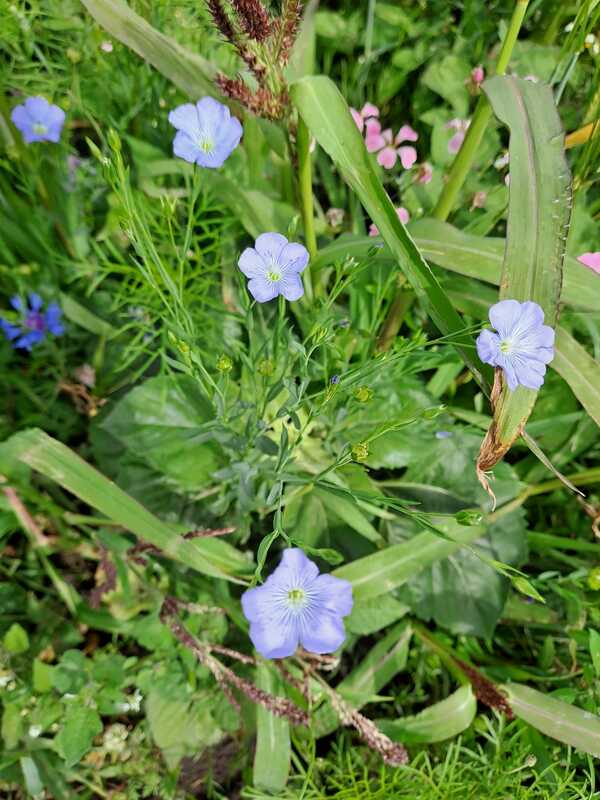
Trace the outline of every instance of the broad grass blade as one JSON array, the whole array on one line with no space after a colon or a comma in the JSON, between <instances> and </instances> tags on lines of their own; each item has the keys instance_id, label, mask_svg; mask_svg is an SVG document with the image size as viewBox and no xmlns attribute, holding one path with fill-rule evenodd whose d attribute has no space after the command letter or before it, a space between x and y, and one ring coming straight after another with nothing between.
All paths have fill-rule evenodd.
<instances>
[{"instance_id":1,"label":"broad grass blade","mask_svg":"<svg viewBox=\"0 0 600 800\"><path fill-rule=\"evenodd\" d=\"M291 752L289 723L287 719L273 714L261 705L256 705L257 734L253 773L253 783L255 787L273 793L279 793L285 788L290 770ZM282 682L279 674L272 665L266 662L260 662L257 667L256 676L256 682L259 688L274 695L282 694Z\"/></svg>"},{"instance_id":2,"label":"broad grass blade","mask_svg":"<svg viewBox=\"0 0 600 800\"><path fill-rule=\"evenodd\" d=\"M501 687L508 697L508 702L515 715L546 735L561 742L572 746L595 757L600 757L600 717L531 688L517 683L511 683Z\"/></svg>"},{"instance_id":3,"label":"broad grass blade","mask_svg":"<svg viewBox=\"0 0 600 800\"><path fill-rule=\"evenodd\" d=\"M0 446L0 462L10 478L10 463L20 462L48 477L114 522L135 534L141 541L149 543L158 548L167 556L206 575L239 583L243 583L236 575L250 571L251 565L238 550L223 540L213 538L186 540L180 536L190 527L164 522L155 516L111 481L82 459L68 447L38 429L31 429L14 435Z\"/></svg>"},{"instance_id":4,"label":"broad grass blade","mask_svg":"<svg viewBox=\"0 0 600 800\"><path fill-rule=\"evenodd\" d=\"M378 727L391 739L405 744L428 743L440 742L459 735L469 727L475 718L477 707L477 702L470 685L465 685L443 700L432 705L416 715L404 717L397 720L377 720Z\"/></svg>"},{"instance_id":5,"label":"broad grass blade","mask_svg":"<svg viewBox=\"0 0 600 800\"><path fill-rule=\"evenodd\" d=\"M333 82L325 76L307 76L293 83L290 90L292 101L309 129L340 170L344 178L356 193L381 233L384 240L417 294L425 304L434 323L444 335L453 335L453 340L466 363L479 380L483 380L480 366L474 357L472 337L464 333L465 325L403 224L399 220L393 205L375 170L362 138L352 118L345 100Z\"/></svg>"},{"instance_id":6,"label":"broad grass blade","mask_svg":"<svg viewBox=\"0 0 600 800\"><path fill-rule=\"evenodd\" d=\"M105 30L148 62L190 97L194 101L205 95L220 96L214 82L216 70L211 63L201 56L189 51L174 40L152 27L145 19L137 14L122 0L80 0L84 6L94 18Z\"/></svg>"},{"instance_id":7,"label":"broad grass blade","mask_svg":"<svg viewBox=\"0 0 600 800\"><path fill-rule=\"evenodd\" d=\"M453 553L463 545L471 543L485 534L485 525L463 526L452 517L440 516L431 518L431 523L454 542L430 532L424 532L405 542L391 546L372 554L356 560L337 569L332 574L349 581L353 584L353 595L356 602L379 596L392 591L403 584L421 570L438 560L445 558Z\"/></svg>"},{"instance_id":8,"label":"broad grass blade","mask_svg":"<svg viewBox=\"0 0 600 800\"><path fill-rule=\"evenodd\" d=\"M499 297L539 303L545 313L545 323L555 327L561 291L564 253L572 203L570 175L564 152L564 134L550 87L513 77L496 76L482 84L496 116L510 128L510 192L507 237ZM504 456L521 433L535 403L537 392L520 386L511 393L498 371L496 389L493 395L494 415L492 423L482 444L477 463L477 473L482 484L493 497L486 475Z\"/></svg>"}]
</instances>

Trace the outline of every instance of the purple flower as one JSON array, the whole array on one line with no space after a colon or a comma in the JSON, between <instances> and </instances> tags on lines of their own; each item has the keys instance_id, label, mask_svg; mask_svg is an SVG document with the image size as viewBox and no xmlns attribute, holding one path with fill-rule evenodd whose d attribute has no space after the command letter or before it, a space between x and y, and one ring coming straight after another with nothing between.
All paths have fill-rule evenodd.
<instances>
[{"instance_id":1,"label":"purple flower","mask_svg":"<svg viewBox=\"0 0 600 800\"><path fill-rule=\"evenodd\" d=\"M43 302L40 296L31 291L28 297L28 304L24 304L20 297L14 296L10 302L14 309L21 313L22 317L18 324L14 324L0 317L0 327L8 340L13 342L13 347L29 350L45 339L48 333L57 336L61 335L64 331L61 321L62 310L57 303L50 303L44 313L43 309Z\"/></svg>"},{"instance_id":2,"label":"purple flower","mask_svg":"<svg viewBox=\"0 0 600 800\"><path fill-rule=\"evenodd\" d=\"M503 300L492 306L489 312L489 320L498 333L487 330L483 330L477 339L476 345L480 359L484 362L503 369L509 389L513 392L519 385L537 390L542 386L547 365L554 358L554 342L555 334L552 328L544 324L544 312L538 304L530 301L521 303L515 300Z\"/></svg>"},{"instance_id":3,"label":"purple flower","mask_svg":"<svg viewBox=\"0 0 600 800\"><path fill-rule=\"evenodd\" d=\"M219 168L238 145L243 133L242 125L237 118L231 117L229 108L208 96L201 99L194 105L190 103L182 105L169 113L168 120L177 130L173 143L173 153L190 163L195 163L204 168Z\"/></svg>"},{"instance_id":4,"label":"purple flower","mask_svg":"<svg viewBox=\"0 0 600 800\"><path fill-rule=\"evenodd\" d=\"M15 107L11 114L11 119L15 126L21 133L26 144L42 141L58 142L60 137L65 118L65 112L57 106L49 103L44 97L28 97L24 103Z\"/></svg>"},{"instance_id":5,"label":"purple flower","mask_svg":"<svg viewBox=\"0 0 600 800\"><path fill-rule=\"evenodd\" d=\"M250 623L250 637L257 651L266 658L282 658L293 655L300 643L307 651L321 654L335 652L346 638L342 619L351 612L353 603L351 583L328 574L319 575L318 567L298 548L284 550L280 564L261 586L246 591L241 597L244 614Z\"/></svg>"},{"instance_id":6,"label":"purple flower","mask_svg":"<svg viewBox=\"0 0 600 800\"><path fill-rule=\"evenodd\" d=\"M238 264L240 271L249 278L248 288L255 300L262 303L273 299L280 294L291 302L297 300L305 293L300 275L308 264L309 254L303 245L289 242L284 236L278 233L264 233L257 237L254 248L246 248L241 255Z\"/></svg>"}]
</instances>

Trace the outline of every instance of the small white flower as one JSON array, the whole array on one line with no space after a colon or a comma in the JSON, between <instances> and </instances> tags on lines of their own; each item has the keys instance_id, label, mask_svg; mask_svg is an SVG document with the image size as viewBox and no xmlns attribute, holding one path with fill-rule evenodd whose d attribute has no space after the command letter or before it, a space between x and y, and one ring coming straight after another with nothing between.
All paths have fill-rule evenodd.
<instances>
[{"instance_id":1,"label":"small white flower","mask_svg":"<svg viewBox=\"0 0 600 800\"><path fill-rule=\"evenodd\" d=\"M28 733L29 737L34 738L38 738L41 733L43 728L39 725L31 725L29 728Z\"/></svg>"}]
</instances>

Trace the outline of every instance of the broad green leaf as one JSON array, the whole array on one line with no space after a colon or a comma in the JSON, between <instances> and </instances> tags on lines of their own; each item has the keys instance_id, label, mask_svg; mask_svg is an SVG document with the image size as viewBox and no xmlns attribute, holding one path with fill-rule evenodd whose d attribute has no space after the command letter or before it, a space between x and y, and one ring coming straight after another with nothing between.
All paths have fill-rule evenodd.
<instances>
[{"instance_id":1,"label":"broad green leaf","mask_svg":"<svg viewBox=\"0 0 600 800\"><path fill-rule=\"evenodd\" d=\"M351 613L345 620L345 627L348 632L363 636L374 633L388 626L402 617L410 610L408 605L397 600L392 594L358 602L355 602Z\"/></svg>"},{"instance_id":2,"label":"broad green leaf","mask_svg":"<svg viewBox=\"0 0 600 800\"><path fill-rule=\"evenodd\" d=\"M434 516L429 521L446 536L452 538L453 543L431 532L420 533L407 542L391 546L365 557L356 560L335 570L333 574L352 583L355 602L377 597L401 586L421 570L455 552L463 545L474 541L485 534L485 527L481 525L468 527L458 524L453 517L441 516Z\"/></svg>"},{"instance_id":3,"label":"broad green leaf","mask_svg":"<svg viewBox=\"0 0 600 800\"><path fill-rule=\"evenodd\" d=\"M0 730L6 749L9 750L16 748L23 733L23 719L20 714L21 709L19 705L3 700L2 720Z\"/></svg>"},{"instance_id":4,"label":"broad green leaf","mask_svg":"<svg viewBox=\"0 0 600 800\"><path fill-rule=\"evenodd\" d=\"M517 683L510 683L501 687L508 697L508 702L515 715L546 735L561 742L598 758L600 757L600 717L531 688Z\"/></svg>"},{"instance_id":5,"label":"broad green leaf","mask_svg":"<svg viewBox=\"0 0 600 800\"><path fill-rule=\"evenodd\" d=\"M253 771L253 783L255 787L273 793L281 792L285 788L288 778L290 768L291 756L290 733L288 720L282 717L276 716L261 705L256 705L257 735ZM267 662L262 661L257 665L256 678L257 687L274 695L282 694L281 688L283 684L278 673L272 665Z\"/></svg>"},{"instance_id":6,"label":"broad green leaf","mask_svg":"<svg viewBox=\"0 0 600 800\"><path fill-rule=\"evenodd\" d=\"M205 693L203 697L195 697L192 701L180 685L167 687L164 680L151 688L145 703L146 716L153 740L160 749L169 768L174 769L185 755L197 755L206 747L217 743L222 737L222 732L216 724L210 712L214 698Z\"/></svg>"},{"instance_id":7,"label":"broad green leaf","mask_svg":"<svg viewBox=\"0 0 600 800\"><path fill-rule=\"evenodd\" d=\"M382 639L376 643L358 665L344 680L335 687L336 691L356 709L360 709L400 672L406 667L410 642L412 637L412 628L407 623L403 622L393 627ZM317 737L329 734L339 726L339 719L330 704L326 702L313 716L312 727Z\"/></svg>"},{"instance_id":8,"label":"broad green leaf","mask_svg":"<svg viewBox=\"0 0 600 800\"><path fill-rule=\"evenodd\" d=\"M61 729L57 735L55 740L59 753L65 761L67 769L78 763L91 747L94 737L102 731L103 726L97 711L89 707L83 706L78 702L69 706L63 720Z\"/></svg>"},{"instance_id":9,"label":"broad green leaf","mask_svg":"<svg viewBox=\"0 0 600 800\"><path fill-rule=\"evenodd\" d=\"M82 4L105 30L148 62L195 101L206 95L220 96L214 81L216 68L200 55L191 52L154 28L142 17L137 14L122 0L81 0Z\"/></svg>"},{"instance_id":10,"label":"broad green leaf","mask_svg":"<svg viewBox=\"0 0 600 800\"><path fill-rule=\"evenodd\" d=\"M166 555L204 574L237 582L236 573L248 571L250 565L240 552L223 540L214 538L185 540L181 536L189 527L161 521L67 447L38 429L31 429L14 435L0 446L0 458L7 463L11 461L22 462L53 480L86 503L136 535L142 541L155 545Z\"/></svg>"},{"instance_id":11,"label":"broad green leaf","mask_svg":"<svg viewBox=\"0 0 600 800\"><path fill-rule=\"evenodd\" d=\"M509 150L511 170L507 238L499 295L500 299L537 302L544 311L546 324L555 327L561 291L563 262L571 205L571 188L570 175L564 152L564 135L551 88L547 85L505 76L496 76L485 82L483 86L496 116L511 129ZM500 461L522 431L535 403L537 392L520 386L512 393L502 381L501 392L495 403L493 421L482 444L477 464L478 474L483 485L490 488L485 473Z\"/></svg>"},{"instance_id":12,"label":"broad green leaf","mask_svg":"<svg viewBox=\"0 0 600 800\"><path fill-rule=\"evenodd\" d=\"M433 743L447 740L464 732L474 720L477 708L477 702L470 685L465 685L444 700L434 704L418 714L401 718L397 720L381 719L377 721L378 728L391 739L407 744L426 743Z\"/></svg>"},{"instance_id":13,"label":"broad green leaf","mask_svg":"<svg viewBox=\"0 0 600 800\"><path fill-rule=\"evenodd\" d=\"M589 647L595 672L597 677L600 677L600 635L595 629L590 629L589 634Z\"/></svg>"},{"instance_id":14,"label":"broad green leaf","mask_svg":"<svg viewBox=\"0 0 600 800\"><path fill-rule=\"evenodd\" d=\"M4 647L10 654L20 654L27 651L29 647L29 638L25 629L18 623L13 623L4 635L3 642Z\"/></svg>"},{"instance_id":15,"label":"broad green leaf","mask_svg":"<svg viewBox=\"0 0 600 800\"><path fill-rule=\"evenodd\" d=\"M393 204L383 186L343 97L333 82L325 76L309 76L296 81L291 87L291 98L310 131L337 166L368 212L416 293L425 304L435 324L444 335L452 334L462 357L473 373L482 380L480 365L474 360L473 341L464 331L464 324L411 237L398 218Z\"/></svg>"},{"instance_id":16,"label":"broad green leaf","mask_svg":"<svg viewBox=\"0 0 600 800\"><path fill-rule=\"evenodd\" d=\"M40 796L44 789L44 787L38 769L34 760L31 757L25 756L20 759L20 763L27 791L31 797Z\"/></svg>"},{"instance_id":17,"label":"broad green leaf","mask_svg":"<svg viewBox=\"0 0 600 800\"><path fill-rule=\"evenodd\" d=\"M564 328L558 327L555 345L555 355L551 365L569 385L575 395L592 419L600 426L600 365ZM600 297L600 290L595 294Z\"/></svg>"},{"instance_id":18,"label":"broad green leaf","mask_svg":"<svg viewBox=\"0 0 600 800\"><path fill-rule=\"evenodd\" d=\"M98 425L119 440L132 453L166 476L175 487L185 491L196 491L205 487L222 463L221 450L214 440L213 429L214 415L210 403L199 390L197 382L186 375L179 374L171 376L161 376L149 379L125 395L101 421Z\"/></svg>"}]
</instances>

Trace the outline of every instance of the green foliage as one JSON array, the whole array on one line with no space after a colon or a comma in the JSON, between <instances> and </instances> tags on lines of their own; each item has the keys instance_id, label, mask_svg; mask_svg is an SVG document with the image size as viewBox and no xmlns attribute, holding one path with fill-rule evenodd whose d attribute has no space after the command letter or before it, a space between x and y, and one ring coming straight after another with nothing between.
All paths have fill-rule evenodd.
<instances>
[{"instance_id":1,"label":"green foliage","mask_svg":"<svg viewBox=\"0 0 600 800\"><path fill-rule=\"evenodd\" d=\"M597 520L600 445L598 276L576 258L599 248L598 137L564 152L562 135L598 117L598 61L591 38L600 20L595 4L530 3L507 70L511 78L489 77L485 85L498 121L469 76L479 63L492 76L500 48L516 34L506 3L465 0L459 3L308 2L286 70L291 102L279 120L261 118L230 102L244 126L243 142L220 170L201 170L173 156L169 110L205 94L220 96L214 76L241 74L251 92L259 75L216 31L205 3L98 0L0 2L0 318L17 320L9 298L33 291L61 305L66 332L27 352L14 350L0 330L0 736L1 797L222 798L479 798L592 798L597 792L593 758L599 757L600 585L592 527ZM538 300L558 323L555 359L527 424L528 449L518 440L493 477L496 511L475 477L475 457L491 416L473 344L498 293ZM344 643L334 657L301 654L277 663L255 658L239 598L247 587L267 578L287 546L300 546L325 571L352 582L354 598ZM241 251L264 231L277 231L316 250L309 269L312 288L300 303L253 303L236 265ZM409 124L418 132L416 168L385 170L369 152L347 108L377 102L383 129ZM60 143L25 146L9 115L22 98L39 94L63 107L68 116ZM455 184L449 121L473 119L487 106L469 174ZM408 747L409 764L393 768L381 760L381 734ZM566 237L565 158L574 176L573 222ZM286 700L310 717L306 727L270 711ZM516 718L485 707L491 685L505 696ZM434 218L449 182L453 193L451 225ZM548 465L563 472L586 496L571 495ZM501 166L509 134L500 121L510 126L510 165ZM283 0L271 32L294 4ZM411 214L406 229L395 213L400 205ZM431 181L421 181L424 161L431 163ZM372 220L382 236L366 235Z\"/></svg>"}]
</instances>

